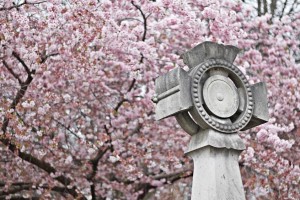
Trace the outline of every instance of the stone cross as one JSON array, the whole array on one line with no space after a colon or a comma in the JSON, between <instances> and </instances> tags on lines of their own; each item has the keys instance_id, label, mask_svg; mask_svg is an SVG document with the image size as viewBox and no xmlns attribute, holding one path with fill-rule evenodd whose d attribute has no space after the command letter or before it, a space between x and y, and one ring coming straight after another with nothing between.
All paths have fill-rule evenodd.
<instances>
[{"instance_id":1,"label":"stone cross","mask_svg":"<svg viewBox=\"0 0 300 200\"><path fill-rule=\"evenodd\" d=\"M155 82L155 95L152 100L156 103L156 119L158 120L172 116L175 116L179 124L187 133L191 135L191 140L186 154L192 157L194 162L194 167L192 193L192 200L244 200L245 196L238 163L238 158L241 152L245 149L245 145L237 133L259 125L268 121L267 92L265 83L262 82L250 85L244 74L232 63L240 50L233 46L226 46L210 42L203 42L182 55L184 63L189 67L188 72L178 67L165 74L157 78Z\"/></svg>"}]
</instances>

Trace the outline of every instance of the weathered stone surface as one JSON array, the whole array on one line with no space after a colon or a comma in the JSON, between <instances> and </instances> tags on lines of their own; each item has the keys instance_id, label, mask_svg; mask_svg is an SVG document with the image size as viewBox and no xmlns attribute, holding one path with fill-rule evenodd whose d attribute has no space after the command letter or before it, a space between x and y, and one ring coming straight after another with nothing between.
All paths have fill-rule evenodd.
<instances>
[{"instance_id":1,"label":"weathered stone surface","mask_svg":"<svg viewBox=\"0 0 300 200\"><path fill-rule=\"evenodd\" d=\"M191 200L245 200L245 196L241 177L238 162L238 158L241 151L240 150L221 148L217 148L210 146L206 146L191 152L189 155L193 158L194 164L193 182L192 189L192 196Z\"/></svg>"},{"instance_id":2,"label":"weathered stone surface","mask_svg":"<svg viewBox=\"0 0 300 200\"><path fill-rule=\"evenodd\" d=\"M200 128L201 127L197 125L190 116L188 112L182 112L175 115L177 121L180 125L188 134L193 135L199 132Z\"/></svg>"},{"instance_id":3,"label":"weathered stone surface","mask_svg":"<svg viewBox=\"0 0 300 200\"><path fill-rule=\"evenodd\" d=\"M268 108L267 95L267 90L266 85L264 82L260 82L251 86L252 91L253 95L254 103L255 103L254 107L253 116L250 121L247 125L243 130L246 130L259 125L265 123L269 120Z\"/></svg>"},{"instance_id":4,"label":"weathered stone surface","mask_svg":"<svg viewBox=\"0 0 300 200\"><path fill-rule=\"evenodd\" d=\"M210 128L225 133L234 133L240 130L245 130L268 121L268 115L266 89L264 84L256 84L251 86L242 72L235 66L232 63L239 50L235 47L231 46L226 46L210 42L205 42L198 45L183 55L184 59L191 69L187 72L180 68L176 68L164 75L157 78L156 83L156 95L153 99L156 104L156 120L175 115L178 122L186 132L192 135L196 133L200 130L204 130Z\"/></svg>"},{"instance_id":5,"label":"weathered stone surface","mask_svg":"<svg viewBox=\"0 0 300 200\"><path fill-rule=\"evenodd\" d=\"M245 200L244 192L239 169L238 158L241 151L245 149L243 142L236 132L240 130L245 130L268 121L267 95L265 83L261 83L250 85L245 76L237 67L232 64L239 50L235 47L222 45L210 42L204 42L190 50L182 56L185 64L191 69L187 72L180 68L176 68L165 75L159 77L156 81L156 95L153 100L157 103L156 108L156 118L160 119L171 116L175 116L179 124L186 132L192 136L187 153L194 161L194 169L192 195L192 200Z\"/></svg>"},{"instance_id":6,"label":"weathered stone surface","mask_svg":"<svg viewBox=\"0 0 300 200\"><path fill-rule=\"evenodd\" d=\"M191 77L191 92L193 103L192 108L188 111L196 123L203 129L211 128L226 133L233 133L238 131L245 127L250 120L253 112L253 96L251 88L246 78L238 68L225 60L211 58L211 59L205 61L194 68L193 68L189 74ZM216 87L211 88L208 86L213 86L216 85ZM217 100L219 96L222 101ZM226 97L224 102L224 97Z\"/></svg>"},{"instance_id":7,"label":"weathered stone surface","mask_svg":"<svg viewBox=\"0 0 300 200\"><path fill-rule=\"evenodd\" d=\"M190 92L190 78L187 73L182 68L176 68L164 75L157 78L155 83L156 87L156 96L152 99L157 102L156 109L156 118L157 120L174 115L175 114L187 110L192 107L192 104Z\"/></svg>"},{"instance_id":8,"label":"weathered stone surface","mask_svg":"<svg viewBox=\"0 0 300 200\"><path fill-rule=\"evenodd\" d=\"M203 88L203 97L206 104L210 111L217 116L224 118L230 117L234 114L235 114L239 106L239 98L238 94L237 89L231 80L221 75L213 75L206 80L204 85Z\"/></svg>"},{"instance_id":9,"label":"weathered stone surface","mask_svg":"<svg viewBox=\"0 0 300 200\"><path fill-rule=\"evenodd\" d=\"M187 154L195 150L208 146L216 147L217 148L223 148L230 149L241 150L241 151L245 149L245 146L242 140L237 133L233 134L226 134L216 131L212 129L208 129L201 131L196 134L192 135L190 142L189 147L186 153Z\"/></svg>"},{"instance_id":10,"label":"weathered stone surface","mask_svg":"<svg viewBox=\"0 0 300 200\"><path fill-rule=\"evenodd\" d=\"M237 55L239 51L240 50L236 47L229 45L223 45L207 41L196 46L192 49L188 51L181 56L183 59L184 63L190 67L191 69L198 65L204 61L211 58L217 58L226 60L232 64Z\"/></svg>"}]
</instances>

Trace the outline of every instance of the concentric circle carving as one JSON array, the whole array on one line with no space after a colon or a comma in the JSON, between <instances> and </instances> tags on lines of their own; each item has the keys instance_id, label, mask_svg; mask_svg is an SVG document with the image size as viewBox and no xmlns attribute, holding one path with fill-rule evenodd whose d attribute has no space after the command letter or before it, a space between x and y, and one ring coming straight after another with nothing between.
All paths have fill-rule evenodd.
<instances>
[{"instance_id":1,"label":"concentric circle carving","mask_svg":"<svg viewBox=\"0 0 300 200\"><path fill-rule=\"evenodd\" d=\"M237 90L234 84L227 78L223 76L219 75L214 75L207 79L203 87L203 93L204 101L209 110L217 116L223 118L231 117L237 110L239 106L239 98Z\"/></svg>"},{"instance_id":2,"label":"concentric circle carving","mask_svg":"<svg viewBox=\"0 0 300 200\"><path fill-rule=\"evenodd\" d=\"M197 66L192 72L192 98L194 102L195 108L191 114L193 118L202 120L200 124L205 124L212 128L225 133L232 133L244 128L249 122L253 112L253 101L251 87L243 73L235 66L225 60L219 59L210 59Z\"/></svg>"}]
</instances>

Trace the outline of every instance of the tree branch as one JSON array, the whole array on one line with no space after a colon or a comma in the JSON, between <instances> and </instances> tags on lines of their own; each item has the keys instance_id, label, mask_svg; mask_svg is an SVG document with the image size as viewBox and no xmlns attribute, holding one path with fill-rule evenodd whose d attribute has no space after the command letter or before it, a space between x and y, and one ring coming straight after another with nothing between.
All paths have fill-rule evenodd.
<instances>
[{"instance_id":1,"label":"tree branch","mask_svg":"<svg viewBox=\"0 0 300 200\"><path fill-rule=\"evenodd\" d=\"M64 124L52 117L52 119L56 122L61 126L67 130L78 139L80 139L80 138L77 134Z\"/></svg>"},{"instance_id":2,"label":"tree branch","mask_svg":"<svg viewBox=\"0 0 300 200\"><path fill-rule=\"evenodd\" d=\"M29 68L26 64L14 50L12 53L12 54L22 65L26 71L29 76L30 74L30 77L32 73Z\"/></svg>"},{"instance_id":3,"label":"tree branch","mask_svg":"<svg viewBox=\"0 0 300 200\"><path fill-rule=\"evenodd\" d=\"M34 184L30 182L18 182L16 183L12 183L8 189L7 191L0 191L0 196L6 196L11 194L15 194L24 190L34 190ZM59 192L57 193L62 193L62 194L67 192L67 188L63 187L50 187L47 185L43 185L41 186L37 186L35 190L39 189L37 188L50 189L52 191ZM4 187L6 183L2 182L0 183L0 187Z\"/></svg>"},{"instance_id":4,"label":"tree branch","mask_svg":"<svg viewBox=\"0 0 300 200\"><path fill-rule=\"evenodd\" d=\"M128 100L127 99L123 99L119 102L118 103L114 109L116 113L117 111L118 113L118 110L122 105L124 102L128 102ZM129 89L128 93L130 91ZM134 80L135 80L135 79L134 78Z\"/></svg>"},{"instance_id":5,"label":"tree branch","mask_svg":"<svg viewBox=\"0 0 300 200\"><path fill-rule=\"evenodd\" d=\"M98 165L99 161L110 148L111 147L107 147L101 150L99 149L97 154L94 158L90 160L90 162L92 165L92 172L87 176L87 180L91 181L92 183L93 181L93 183L90 187L91 191L92 200L96 200L97 198L95 190L95 185L94 183L93 180L95 176L98 169Z\"/></svg>"},{"instance_id":6,"label":"tree branch","mask_svg":"<svg viewBox=\"0 0 300 200\"><path fill-rule=\"evenodd\" d=\"M284 14L287 4L288 0L285 0L284 4L283 5L282 11L280 15L280 20L284 15ZM272 4L273 2L275 0L272 0Z\"/></svg>"},{"instance_id":7,"label":"tree branch","mask_svg":"<svg viewBox=\"0 0 300 200\"><path fill-rule=\"evenodd\" d=\"M99 149L96 156L92 159L89 161L92 165L92 171L87 177L88 180L92 180L96 174L98 167L98 163L99 161L110 148L111 147L107 147L105 148Z\"/></svg>"},{"instance_id":8,"label":"tree branch","mask_svg":"<svg viewBox=\"0 0 300 200\"><path fill-rule=\"evenodd\" d=\"M18 91L15 98L14 97L12 104L11 102L10 109L16 110L15 109L17 105L23 97L25 94L29 85L32 81L33 79L31 75L29 73L25 82L22 82L21 87ZM3 121L2 127L1 128L5 136L6 132L9 122L9 118L7 117L5 117Z\"/></svg>"},{"instance_id":9,"label":"tree branch","mask_svg":"<svg viewBox=\"0 0 300 200\"><path fill-rule=\"evenodd\" d=\"M294 0L294 1L288 13L286 14L289 15L294 11L294 7L298 0Z\"/></svg>"},{"instance_id":10,"label":"tree branch","mask_svg":"<svg viewBox=\"0 0 300 200\"><path fill-rule=\"evenodd\" d=\"M59 55L59 53L51 53L49 54L45 54L41 56L41 63L45 63L48 58L50 57Z\"/></svg>"},{"instance_id":11,"label":"tree branch","mask_svg":"<svg viewBox=\"0 0 300 200\"><path fill-rule=\"evenodd\" d=\"M189 177L193 175L193 173L192 169L188 168L184 168L186 169L182 169L182 170L167 174L162 174L154 176L153 178L157 180L164 179L168 180L166 181L175 182L177 180L181 179L179 178L184 178Z\"/></svg>"},{"instance_id":12,"label":"tree branch","mask_svg":"<svg viewBox=\"0 0 300 200\"><path fill-rule=\"evenodd\" d=\"M42 161L28 153L20 151L15 144L11 143L11 142L9 139L5 138L1 138L0 141L8 147L10 151L17 153L18 157L22 158L21 159L26 161L38 167L43 170L49 174L53 173L54 174L58 171L48 163L44 161ZM74 187L70 189L66 187L66 191L74 197L81 199L86 199L83 195L77 192L75 186ZM71 180L62 175L60 176L53 178L65 186L68 186L71 182Z\"/></svg>"},{"instance_id":13,"label":"tree branch","mask_svg":"<svg viewBox=\"0 0 300 200\"><path fill-rule=\"evenodd\" d=\"M38 167L43 170L49 174L53 173L54 174L56 173L56 169L53 167L48 163L40 160L32 155L25 152L21 152L16 145L11 140L6 137L6 133L9 122L9 118L5 117L1 128L3 132L0 139L1 142L8 147L11 152L17 153L18 157ZM30 75L35 72L30 71L28 66L26 64L19 56L19 55L14 52L13 53L14 57L16 57L18 61L22 64L26 71L28 75L26 80L25 82L21 84L21 88L18 91L15 98L10 106L10 109L16 110L15 109L17 105L24 96L28 88L33 79L34 78ZM85 199L85 197L81 194L77 192L75 186L73 188L69 189L67 188L68 193L75 197L79 198L80 199ZM66 186L70 184L71 180L61 175L62 176L60 176L53 178Z\"/></svg>"},{"instance_id":14,"label":"tree branch","mask_svg":"<svg viewBox=\"0 0 300 200\"><path fill-rule=\"evenodd\" d=\"M23 3L19 4L15 4L12 6L8 7L4 7L0 8L0 11L10 10L15 9L17 9L24 5L35 5L47 2L48 1L33 2L28 2L25 0Z\"/></svg>"},{"instance_id":15,"label":"tree branch","mask_svg":"<svg viewBox=\"0 0 300 200\"><path fill-rule=\"evenodd\" d=\"M23 83L19 76L9 67L5 60L3 60L2 64L3 62L3 64L6 68L13 76L13 77L17 79L20 84L22 84Z\"/></svg>"},{"instance_id":16,"label":"tree branch","mask_svg":"<svg viewBox=\"0 0 300 200\"><path fill-rule=\"evenodd\" d=\"M147 16L145 15L140 6L136 5L133 1L131 2L133 6L137 9L138 9L142 16L143 20L143 25L144 29L141 41L145 41L146 40L147 30L147 19L150 15L150 14ZM113 109L117 112L120 107L121 107L124 102L128 102L128 100L124 98L117 104L117 106ZM126 91L129 92L133 89L133 88L136 82L136 80L134 77L130 85L128 90ZM143 63L144 58L145 58L143 54L141 53L140 52L141 56L140 61L138 62Z\"/></svg>"},{"instance_id":17,"label":"tree branch","mask_svg":"<svg viewBox=\"0 0 300 200\"><path fill-rule=\"evenodd\" d=\"M146 40L147 28L147 19L150 15L149 14L146 18L146 16L142 10L140 6L136 5L133 1L131 2L133 6L137 9L138 9L142 16L143 20L143 25L144 29L142 39L142 41L145 41ZM144 56L141 52L141 56L140 63L143 63Z\"/></svg>"},{"instance_id":18,"label":"tree branch","mask_svg":"<svg viewBox=\"0 0 300 200\"><path fill-rule=\"evenodd\" d=\"M101 148L101 150L99 147L97 154L94 158L89 161L92 165L92 171L91 173L87 175L87 180L88 180L94 183L90 186L91 193L92 199L92 200L101 199L105 199L102 197L97 197L96 194L95 189L94 178L98 169L98 164L100 160L105 154L108 150L114 151L111 143L112 142L110 134L105 124L104 127L106 134L110 136L110 140L109 140L104 143L110 143L109 146Z\"/></svg>"},{"instance_id":19,"label":"tree branch","mask_svg":"<svg viewBox=\"0 0 300 200\"><path fill-rule=\"evenodd\" d=\"M156 180L166 179L167 180L163 183L166 184L173 183L183 178L187 178L192 176L193 175L193 171L189 168L186 168L179 171L168 174L162 174L152 177L153 178ZM158 186L154 186L149 183L145 183L143 184L139 184L137 188L137 191L142 190L142 192L138 197L138 199L142 199L146 196L150 189L158 188L156 187Z\"/></svg>"},{"instance_id":20,"label":"tree branch","mask_svg":"<svg viewBox=\"0 0 300 200\"><path fill-rule=\"evenodd\" d=\"M133 1L131 2L133 6L137 9L138 9L141 14L143 19L144 29L143 35L142 37L142 41L145 41L147 32L147 18L145 14L143 12L140 6L136 5Z\"/></svg>"},{"instance_id":21,"label":"tree branch","mask_svg":"<svg viewBox=\"0 0 300 200\"><path fill-rule=\"evenodd\" d=\"M134 78L131 83L131 84L128 89L127 92L130 92L133 88L136 81L136 79Z\"/></svg>"}]
</instances>

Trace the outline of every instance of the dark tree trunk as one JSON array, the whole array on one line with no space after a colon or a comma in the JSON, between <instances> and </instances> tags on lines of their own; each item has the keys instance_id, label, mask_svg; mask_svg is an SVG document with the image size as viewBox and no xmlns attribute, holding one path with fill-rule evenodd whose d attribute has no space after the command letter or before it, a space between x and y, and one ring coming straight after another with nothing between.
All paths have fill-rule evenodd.
<instances>
[{"instance_id":1,"label":"dark tree trunk","mask_svg":"<svg viewBox=\"0 0 300 200\"><path fill-rule=\"evenodd\" d=\"M264 12L265 15L268 11L268 4L267 0L263 0Z\"/></svg>"},{"instance_id":2,"label":"dark tree trunk","mask_svg":"<svg viewBox=\"0 0 300 200\"><path fill-rule=\"evenodd\" d=\"M261 16L262 12L261 14L261 0L257 0L257 8L258 16Z\"/></svg>"},{"instance_id":3,"label":"dark tree trunk","mask_svg":"<svg viewBox=\"0 0 300 200\"><path fill-rule=\"evenodd\" d=\"M274 16L277 6L277 0L272 0L271 3L270 7L271 11L271 15ZM284 4L283 13L287 2L287 0L286 0Z\"/></svg>"}]
</instances>

